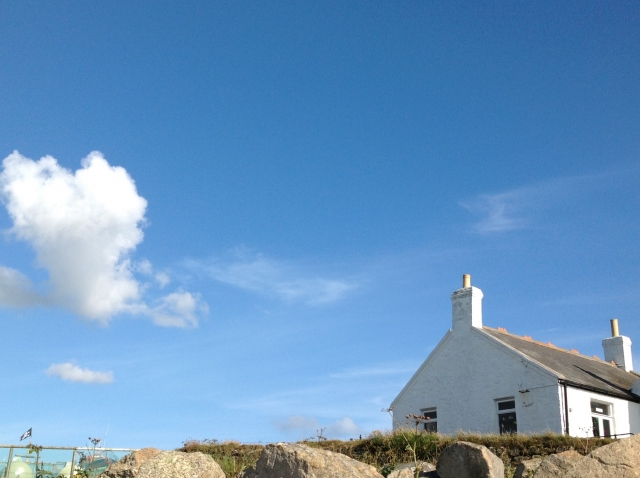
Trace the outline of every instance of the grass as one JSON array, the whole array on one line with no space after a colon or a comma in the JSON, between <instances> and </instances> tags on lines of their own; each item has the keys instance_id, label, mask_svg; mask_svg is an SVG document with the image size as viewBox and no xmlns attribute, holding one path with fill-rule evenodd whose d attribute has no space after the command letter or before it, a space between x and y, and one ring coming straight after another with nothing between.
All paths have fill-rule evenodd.
<instances>
[{"instance_id":1,"label":"grass","mask_svg":"<svg viewBox=\"0 0 640 478\"><path fill-rule=\"evenodd\" d=\"M200 452L211 455L216 462L220 465L227 478L235 478L243 470L255 464L264 447L261 445L254 445L244 444L234 441L219 442L216 440L187 440L178 451L191 452Z\"/></svg>"},{"instance_id":2,"label":"grass","mask_svg":"<svg viewBox=\"0 0 640 478\"><path fill-rule=\"evenodd\" d=\"M457 441L466 441L486 446L505 463L505 478L511 478L518 464L535 456L544 456L572 449L582 454L587 454L594 449L614 441L610 439L579 438L553 434L533 435L478 435L461 433L455 436L447 436L409 431L404 431L405 437L397 432L374 432L368 437L361 440L345 441L336 440L304 441L300 443L313 447L341 453L359 461L373 465L385 476L400 463L412 462L411 452L407 450L406 436L415 446L418 459L434 463L444 448ZM245 445L233 441L219 442L215 440L189 440L178 450L189 452L199 451L212 456L220 465L228 478L236 478L240 471L255 464L263 448L263 445Z\"/></svg>"}]
</instances>

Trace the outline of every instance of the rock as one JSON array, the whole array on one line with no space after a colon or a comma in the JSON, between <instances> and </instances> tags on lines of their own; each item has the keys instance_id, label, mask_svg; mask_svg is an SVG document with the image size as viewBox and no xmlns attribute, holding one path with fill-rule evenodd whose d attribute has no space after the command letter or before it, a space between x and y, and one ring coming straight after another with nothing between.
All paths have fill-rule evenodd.
<instances>
[{"instance_id":1,"label":"rock","mask_svg":"<svg viewBox=\"0 0 640 478\"><path fill-rule=\"evenodd\" d=\"M162 452L160 450L153 448L144 448L124 456L120 461L121 463L129 465L137 471L142 464Z\"/></svg>"},{"instance_id":2,"label":"rock","mask_svg":"<svg viewBox=\"0 0 640 478\"><path fill-rule=\"evenodd\" d=\"M546 477L581 478L587 477L592 478L633 478L640 477L640 434L635 436L621 440L599 448L577 462L573 468L567 473L558 472L554 475L550 474L545 475L540 474L542 466L534 475L534 478Z\"/></svg>"},{"instance_id":3,"label":"rock","mask_svg":"<svg viewBox=\"0 0 640 478\"><path fill-rule=\"evenodd\" d=\"M533 459L526 460L520 463L517 467L513 478L531 478L542 462L542 458L531 458Z\"/></svg>"},{"instance_id":4,"label":"rock","mask_svg":"<svg viewBox=\"0 0 640 478\"><path fill-rule=\"evenodd\" d=\"M141 465L161 452L160 450L153 448L145 448L126 455L118 462L110 465L100 476L104 478L131 478L135 477Z\"/></svg>"},{"instance_id":5,"label":"rock","mask_svg":"<svg viewBox=\"0 0 640 478\"><path fill-rule=\"evenodd\" d=\"M412 464L404 464L396 467L396 469L389 474L386 478L415 478L415 466ZM422 469L419 476L421 478L435 478L437 475L435 471L436 467L433 465L426 462L422 464Z\"/></svg>"},{"instance_id":6,"label":"rock","mask_svg":"<svg viewBox=\"0 0 640 478\"><path fill-rule=\"evenodd\" d=\"M135 452L124 457L117 463L110 465L98 478L225 478L223 471L211 456L199 452L189 453L171 451L165 452L149 448Z\"/></svg>"},{"instance_id":7,"label":"rock","mask_svg":"<svg viewBox=\"0 0 640 478\"><path fill-rule=\"evenodd\" d=\"M134 478L137 471L138 470L134 471L131 466L119 462L110 465L97 477L102 478ZM68 478L70 471L70 466L69 469L64 476ZM60 473L58 476L61 477Z\"/></svg>"},{"instance_id":8,"label":"rock","mask_svg":"<svg viewBox=\"0 0 640 478\"><path fill-rule=\"evenodd\" d=\"M601 475L593 475L597 476L636 477L640 476L640 435L635 435L596 449L588 455L584 461L585 464L592 462L600 466L592 468L601 470Z\"/></svg>"},{"instance_id":9,"label":"rock","mask_svg":"<svg viewBox=\"0 0 640 478\"><path fill-rule=\"evenodd\" d=\"M437 473L440 478L504 478L504 465L502 461L487 448L481 445L461 441L453 444L444 449L439 458L437 464Z\"/></svg>"},{"instance_id":10,"label":"rock","mask_svg":"<svg viewBox=\"0 0 640 478\"><path fill-rule=\"evenodd\" d=\"M199 452L189 453L172 451L170 452L163 452L145 462L141 465L135 478L225 478L224 472L211 456Z\"/></svg>"},{"instance_id":11,"label":"rock","mask_svg":"<svg viewBox=\"0 0 640 478\"><path fill-rule=\"evenodd\" d=\"M359 462L341 454L297 444L278 443L266 446L255 465L239 474L239 478L382 478L381 474L372 466Z\"/></svg>"},{"instance_id":12,"label":"rock","mask_svg":"<svg viewBox=\"0 0 640 478\"><path fill-rule=\"evenodd\" d=\"M573 470L576 466L584 457L574 450L569 450L558 454L550 455L542 460L533 475L522 475L525 476L533 476L538 478L542 477L547 478L565 476L569 471Z\"/></svg>"}]
</instances>

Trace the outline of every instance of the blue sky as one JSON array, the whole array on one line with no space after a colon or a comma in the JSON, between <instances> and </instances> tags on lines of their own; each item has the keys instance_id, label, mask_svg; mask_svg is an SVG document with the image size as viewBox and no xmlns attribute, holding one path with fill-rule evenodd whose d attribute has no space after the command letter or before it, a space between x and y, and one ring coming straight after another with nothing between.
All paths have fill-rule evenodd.
<instances>
[{"instance_id":1,"label":"blue sky","mask_svg":"<svg viewBox=\"0 0 640 478\"><path fill-rule=\"evenodd\" d=\"M450 326L450 292L460 287L463 272L484 292L484 323L602 357L601 340L609 335L609 319L618 316L622 333L640 341L639 215L640 145L640 6L635 2L398 2L89 2L46 3L25 1L0 4L0 145L2 189L0 275L2 421L0 442L13 444L28 427L39 445L85 445L88 436L106 438L109 446L174 448L189 438L265 442L306 438L326 427L326 436L348 438L390 427L390 418L382 413Z\"/></svg>"}]
</instances>

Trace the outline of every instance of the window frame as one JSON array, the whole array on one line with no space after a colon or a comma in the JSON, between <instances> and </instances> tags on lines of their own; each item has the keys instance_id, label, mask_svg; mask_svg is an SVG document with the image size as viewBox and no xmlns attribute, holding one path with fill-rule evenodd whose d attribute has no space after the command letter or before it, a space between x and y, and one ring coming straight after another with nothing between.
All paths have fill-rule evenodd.
<instances>
[{"instance_id":1,"label":"window frame","mask_svg":"<svg viewBox=\"0 0 640 478\"><path fill-rule=\"evenodd\" d=\"M615 436L615 423L613 409L613 403L608 402L597 399L590 398L591 435L592 434L594 438L610 438ZM599 406L603 407L606 413L603 413L593 410Z\"/></svg>"},{"instance_id":2,"label":"window frame","mask_svg":"<svg viewBox=\"0 0 640 478\"><path fill-rule=\"evenodd\" d=\"M421 415L426 418L428 413L435 413L435 417L424 421L424 430L428 433L438 433L438 426L437 407L429 407L427 408L421 409ZM436 429L430 429L434 427Z\"/></svg>"},{"instance_id":3,"label":"window frame","mask_svg":"<svg viewBox=\"0 0 640 478\"><path fill-rule=\"evenodd\" d=\"M498 429L500 434L518 434L517 425L517 410L515 397L503 397L505 398L494 399L498 422ZM501 425L501 415L513 415L513 423L516 430L510 431L505 431ZM500 404L508 404L509 402L513 402L513 407L501 409Z\"/></svg>"}]
</instances>

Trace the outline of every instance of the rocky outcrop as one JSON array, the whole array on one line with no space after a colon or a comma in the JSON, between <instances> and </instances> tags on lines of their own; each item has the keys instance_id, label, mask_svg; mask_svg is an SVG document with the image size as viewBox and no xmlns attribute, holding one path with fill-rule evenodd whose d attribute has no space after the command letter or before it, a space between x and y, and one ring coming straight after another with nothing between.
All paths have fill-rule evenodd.
<instances>
[{"instance_id":1,"label":"rocky outcrop","mask_svg":"<svg viewBox=\"0 0 640 478\"><path fill-rule=\"evenodd\" d=\"M147 448L125 456L117 463L110 465L98 478L225 478L223 471L211 456L199 452L191 453L178 452L174 451L164 452L151 448Z\"/></svg>"},{"instance_id":2,"label":"rocky outcrop","mask_svg":"<svg viewBox=\"0 0 640 478\"><path fill-rule=\"evenodd\" d=\"M636 435L599 448L595 450L586 457L574 471L581 471L585 474L580 476L593 476L594 478L615 477L621 478L634 477L640 477L640 435ZM575 472L571 475L577 476Z\"/></svg>"},{"instance_id":3,"label":"rocky outcrop","mask_svg":"<svg viewBox=\"0 0 640 478\"><path fill-rule=\"evenodd\" d=\"M552 456L545 459L533 476L537 478L582 478L586 477L595 478L635 478L640 477L640 434L629 438L623 439L597 449L573 463L573 467L569 471L543 469L544 462L550 460Z\"/></svg>"},{"instance_id":4,"label":"rocky outcrop","mask_svg":"<svg viewBox=\"0 0 640 478\"><path fill-rule=\"evenodd\" d=\"M415 471L416 467L411 464L407 464L405 465L401 465L399 466L386 477L388 478L415 478ZM422 463L421 470L419 476L421 478L437 478L436 467L429 463Z\"/></svg>"},{"instance_id":5,"label":"rocky outcrop","mask_svg":"<svg viewBox=\"0 0 640 478\"><path fill-rule=\"evenodd\" d=\"M541 460L534 473L527 476L532 476L548 478L555 477L564 476L576 467L579 462L585 457L572 449L564 452L548 456ZM523 475L525 478L527 475Z\"/></svg>"},{"instance_id":6,"label":"rocky outcrop","mask_svg":"<svg viewBox=\"0 0 640 478\"><path fill-rule=\"evenodd\" d=\"M381 474L372 466L354 460L344 455L299 444L278 443L266 446L255 465L240 474L238 478L382 478Z\"/></svg>"},{"instance_id":7,"label":"rocky outcrop","mask_svg":"<svg viewBox=\"0 0 640 478\"><path fill-rule=\"evenodd\" d=\"M439 458L437 464L437 473L440 478L504 478L504 465L500 458L493 454L487 447L467 442L460 441L453 444L444 449Z\"/></svg>"}]
</instances>

